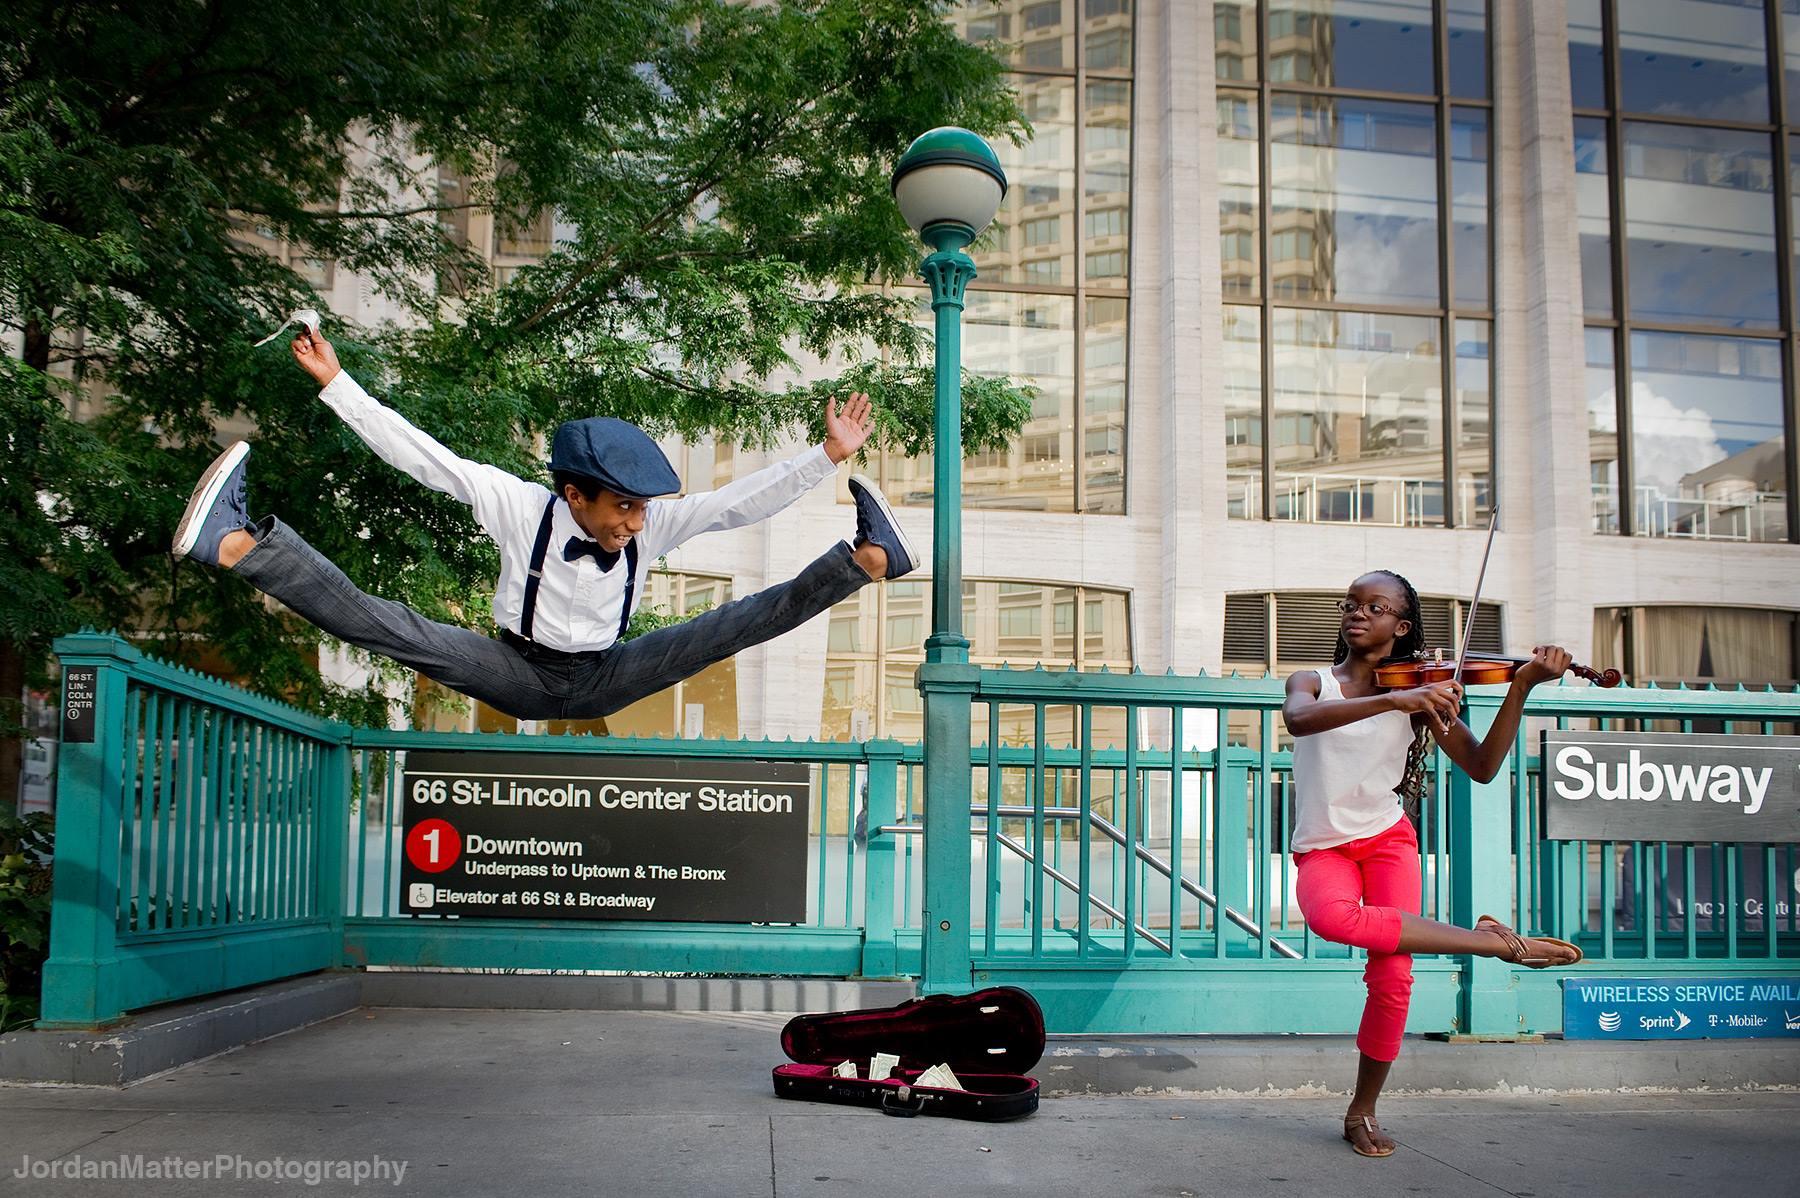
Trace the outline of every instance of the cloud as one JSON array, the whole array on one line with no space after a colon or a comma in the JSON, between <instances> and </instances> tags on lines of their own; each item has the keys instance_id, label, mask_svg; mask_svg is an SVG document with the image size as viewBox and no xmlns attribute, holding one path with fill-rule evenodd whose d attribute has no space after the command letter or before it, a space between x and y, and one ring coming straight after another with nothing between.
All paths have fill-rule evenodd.
<instances>
[{"instance_id":1,"label":"cloud","mask_svg":"<svg viewBox=\"0 0 1800 1198\"><path fill-rule=\"evenodd\" d=\"M1676 494L1684 477L1728 456L1718 439L1712 415L1703 408L1685 408L1655 390L1643 379L1632 380L1632 460L1634 483L1640 487L1654 487L1665 494ZM1611 388L1589 399L1590 426L1599 432L1616 430L1615 392Z\"/></svg>"}]
</instances>

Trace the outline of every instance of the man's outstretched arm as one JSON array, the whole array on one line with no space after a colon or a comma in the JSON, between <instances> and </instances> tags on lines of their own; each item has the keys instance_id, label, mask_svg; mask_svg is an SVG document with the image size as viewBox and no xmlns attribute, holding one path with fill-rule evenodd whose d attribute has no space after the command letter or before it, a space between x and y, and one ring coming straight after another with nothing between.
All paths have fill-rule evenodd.
<instances>
[{"instance_id":1,"label":"man's outstretched arm","mask_svg":"<svg viewBox=\"0 0 1800 1198\"><path fill-rule=\"evenodd\" d=\"M534 518L547 499L547 491L493 466L461 457L406 420L401 414L375 400L340 366L333 347L322 336L303 330L290 345L296 362L322 386L320 397L380 458L429 487L451 495L470 506L484 529L497 540L501 529L511 527L524 518Z\"/></svg>"},{"instance_id":2,"label":"man's outstretched arm","mask_svg":"<svg viewBox=\"0 0 1800 1198\"><path fill-rule=\"evenodd\" d=\"M783 462L775 463L714 491L691 494L678 500L651 501L641 541L645 555L654 558L695 536L708 532L745 526L775 515L834 474L837 465L853 456L866 443L873 429L872 403L866 394L854 393L840 406L834 396L824 407L827 436L823 443Z\"/></svg>"}]
</instances>

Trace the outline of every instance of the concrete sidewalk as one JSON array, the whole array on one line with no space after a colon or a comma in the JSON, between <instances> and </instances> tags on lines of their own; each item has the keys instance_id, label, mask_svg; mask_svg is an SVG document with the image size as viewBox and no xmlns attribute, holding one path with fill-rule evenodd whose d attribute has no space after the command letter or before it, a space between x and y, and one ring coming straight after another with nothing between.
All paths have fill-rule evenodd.
<instances>
[{"instance_id":1,"label":"concrete sidewalk","mask_svg":"<svg viewBox=\"0 0 1800 1198\"><path fill-rule=\"evenodd\" d=\"M1257 1195L1324 1189L1335 1198L1388 1194L1641 1195L1791 1191L1800 1152L1800 1091L1397 1095L1381 1111L1401 1150L1384 1162L1355 1157L1337 1135L1345 1098L1315 1090L1272 1097L1047 1097L1036 1116L1004 1125L886 1117L878 1113L775 1099L768 1070L779 1061L780 1014L367 1008L123 1088L0 1085L0 1194L360 1194L396 1190L390 1181L255 1181L259 1161L404 1161L399 1191L452 1195L823 1195L1040 1194ZM137 1157L227 1163L228 1178L164 1181L46 1179L42 1163L116 1169ZM1307 1043L1326 1086L1346 1087L1355 1061L1348 1040ZM1493 1047L1408 1044L1408 1055ZM1403 1054L1393 1081L1405 1088L1410 1061Z\"/></svg>"}]
</instances>

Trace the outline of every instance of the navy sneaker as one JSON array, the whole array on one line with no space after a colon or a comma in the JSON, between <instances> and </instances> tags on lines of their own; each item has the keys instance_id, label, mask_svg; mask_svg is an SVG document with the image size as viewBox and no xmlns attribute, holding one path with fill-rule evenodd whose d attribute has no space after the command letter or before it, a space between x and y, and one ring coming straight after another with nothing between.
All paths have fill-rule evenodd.
<instances>
[{"instance_id":1,"label":"navy sneaker","mask_svg":"<svg viewBox=\"0 0 1800 1198\"><path fill-rule=\"evenodd\" d=\"M853 475L848 484L857 509L856 547L870 541L887 554L886 579L898 578L917 568L919 559L885 498L873 480L861 475Z\"/></svg>"},{"instance_id":2,"label":"navy sneaker","mask_svg":"<svg viewBox=\"0 0 1800 1198\"><path fill-rule=\"evenodd\" d=\"M207 469L191 497L176 530L171 550L176 559L190 557L210 565L218 565L220 545L225 536L250 524L245 495L245 461L250 450L249 443L239 440L222 451Z\"/></svg>"}]
</instances>

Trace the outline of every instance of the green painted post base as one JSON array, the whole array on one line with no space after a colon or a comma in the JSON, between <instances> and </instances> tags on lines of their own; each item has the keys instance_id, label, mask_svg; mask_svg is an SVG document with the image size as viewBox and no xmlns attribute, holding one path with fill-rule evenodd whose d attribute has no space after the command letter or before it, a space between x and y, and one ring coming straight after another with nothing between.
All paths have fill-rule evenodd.
<instances>
[{"instance_id":1,"label":"green painted post base","mask_svg":"<svg viewBox=\"0 0 1800 1198\"><path fill-rule=\"evenodd\" d=\"M865 749L868 758L863 942L861 975L866 978L888 978L896 976L898 967L895 939L895 838L878 830L898 822L898 773L904 750L898 740L869 741Z\"/></svg>"},{"instance_id":2,"label":"green painted post base","mask_svg":"<svg viewBox=\"0 0 1800 1198\"><path fill-rule=\"evenodd\" d=\"M972 790L970 725L973 697L979 677L979 668L968 664L927 662L918 668L918 683L924 698L925 732L924 777L924 869L922 971L919 988L922 993L965 992L972 987L971 924L971 878L973 859L969 814Z\"/></svg>"}]
</instances>

